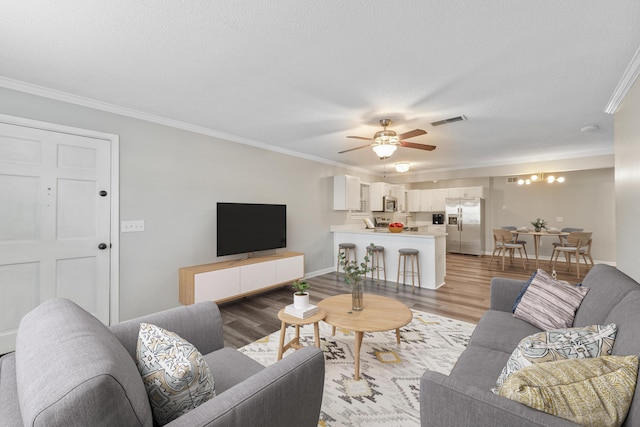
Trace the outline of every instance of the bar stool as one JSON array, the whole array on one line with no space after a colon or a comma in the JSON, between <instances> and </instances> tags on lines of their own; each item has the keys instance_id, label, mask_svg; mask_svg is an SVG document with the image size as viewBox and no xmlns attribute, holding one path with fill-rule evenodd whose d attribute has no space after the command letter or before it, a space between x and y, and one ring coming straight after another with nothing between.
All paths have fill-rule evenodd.
<instances>
[{"instance_id":1,"label":"bar stool","mask_svg":"<svg viewBox=\"0 0 640 427\"><path fill-rule=\"evenodd\" d=\"M356 245L352 243L340 243L339 246L337 267L336 270L336 275L337 277L339 272L340 266L340 262L341 256L344 252L346 262L349 263L351 259L350 256L352 252L353 260L356 260Z\"/></svg>"},{"instance_id":2,"label":"bar stool","mask_svg":"<svg viewBox=\"0 0 640 427\"><path fill-rule=\"evenodd\" d=\"M401 273L403 276L403 285L407 275L411 275L411 279L412 287L414 287L414 278L417 274L418 281L418 285L420 288L420 277L419 260L418 256L419 252L417 249L405 248L399 249L397 284L396 285L396 289L398 289L399 281ZM406 262L407 264L407 258L409 258L411 265L411 273L407 272ZM414 269L414 261L415 259L416 265ZM401 266L403 266L402 271Z\"/></svg>"},{"instance_id":3,"label":"bar stool","mask_svg":"<svg viewBox=\"0 0 640 427\"><path fill-rule=\"evenodd\" d=\"M379 282L380 271L382 271L384 275L384 279L386 282L386 264L384 252L385 248L382 246L376 246L378 245L372 247L368 246L367 251L371 264L371 278L373 281L374 271L377 277L377 282ZM380 265L380 257L382 257L382 265Z\"/></svg>"}]
</instances>

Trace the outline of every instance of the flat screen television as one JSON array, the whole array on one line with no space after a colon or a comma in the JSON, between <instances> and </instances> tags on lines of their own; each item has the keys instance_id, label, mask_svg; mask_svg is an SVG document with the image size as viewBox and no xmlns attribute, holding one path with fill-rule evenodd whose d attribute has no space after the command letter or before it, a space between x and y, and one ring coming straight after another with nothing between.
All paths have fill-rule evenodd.
<instances>
[{"instance_id":1,"label":"flat screen television","mask_svg":"<svg viewBox=\"0 0 640 427\"><path fill-rule=\"evenodd\" d=\"M286 205L280 204L227 203L217 202L217 256L221 256L261 251L286 247Z\"/></svg>"}]
</instances>

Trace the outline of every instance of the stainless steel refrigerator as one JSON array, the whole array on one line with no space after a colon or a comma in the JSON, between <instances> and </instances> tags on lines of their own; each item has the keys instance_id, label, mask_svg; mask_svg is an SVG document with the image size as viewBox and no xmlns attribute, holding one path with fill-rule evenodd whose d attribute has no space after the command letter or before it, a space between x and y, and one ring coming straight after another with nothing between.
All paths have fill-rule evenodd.
<instances>
[{"instance_id":1,"label":"stainless steel refrigerator","mask_svg":"<svg viewBox=\"0 0 640 427\"><path fill-rule=\"evenodd\" d=\"M447 252L465 254L480 255L484 255L484 223L483 219L484 213L484 200L480 198L446 198L446 229L447 233L446 248Z\"/></svg>"}]
</instances>

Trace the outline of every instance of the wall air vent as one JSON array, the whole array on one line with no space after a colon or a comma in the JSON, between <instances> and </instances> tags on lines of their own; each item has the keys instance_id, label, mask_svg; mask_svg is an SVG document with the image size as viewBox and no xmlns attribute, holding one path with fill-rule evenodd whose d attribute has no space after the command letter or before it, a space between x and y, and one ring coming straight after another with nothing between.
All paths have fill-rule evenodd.
<instances>
[{"instance_id":1,"label":"wall air vent","mask_svg":"<svg viewBox=\"0 0 640 427\"><path fill-rule=\"evenodd\" d=\"M466 116L462 115L454 117L437 121L431 123L432 126L438 126L446 124L454 123L455 122L467 120Z\"/></svg>"},{"instance_id":2,"label":"wall air vent","mask_svg":"<svg viewBox=\"0 0 640 427\"><path fill-rule=\"evenodd\" d=\"M506 177L506 183L509 184L517 184L519 179L519 177L515 176L509 176L511 177Z\"/></svg>"}]
</instances>

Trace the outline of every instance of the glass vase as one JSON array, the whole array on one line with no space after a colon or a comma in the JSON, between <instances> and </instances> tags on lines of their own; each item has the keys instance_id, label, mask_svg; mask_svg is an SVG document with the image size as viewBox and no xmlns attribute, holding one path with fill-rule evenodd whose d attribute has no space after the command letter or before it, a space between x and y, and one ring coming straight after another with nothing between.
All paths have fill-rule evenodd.
<instances>
[{"instance_id":1,"label":"glass vase","mask_svg":"<svg viewBox=\"0 0 640 427\"><path fill-rule=\"evenodd\" d=\"M352 311L362 311L364 307L363 302L363 284L360 280L352 285Z\"/></svg>"},{"instance_id":2,"label":"glass vase","mask_svg":"<svg viewBox=\"0 0 640 427\"><path fill-rule=\"evenodd\" d=\"M535 232L541 232L542 229L539 227L535 227Z\"/></svg>"}]
</instances>

